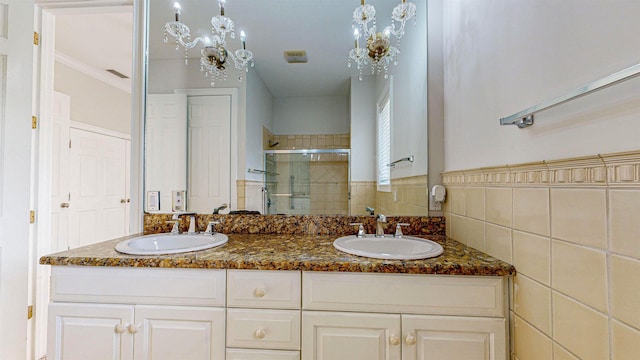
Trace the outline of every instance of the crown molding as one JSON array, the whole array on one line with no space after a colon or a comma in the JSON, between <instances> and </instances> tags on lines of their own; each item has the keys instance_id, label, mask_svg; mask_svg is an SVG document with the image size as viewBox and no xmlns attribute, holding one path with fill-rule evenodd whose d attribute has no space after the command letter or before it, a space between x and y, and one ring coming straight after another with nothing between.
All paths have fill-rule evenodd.
<instances>
[{"instance_id":1,"label":"crown molding","mask_svg":"<svg viewBox=\"0 0 640 360\"><path fill-rule=\"evenodd\" d=\"M119 79L103 70L98 69L80 61L66 54L56 51L55 54L55 61L56 61L95 79L103 82L109 85L131 94L131 79Z\"/></svg>"}]
</instances>

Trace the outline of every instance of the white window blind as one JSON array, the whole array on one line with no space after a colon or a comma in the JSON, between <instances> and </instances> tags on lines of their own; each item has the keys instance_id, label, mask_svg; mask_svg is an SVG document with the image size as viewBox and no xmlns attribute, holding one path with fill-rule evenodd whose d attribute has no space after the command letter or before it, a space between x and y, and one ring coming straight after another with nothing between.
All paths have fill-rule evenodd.
<instances>
[{"instance_id":1,"label":"white window blind","mask_svg":"<svg viewBox=\"0 0 640 360\"><path fill-rule=\"evenodd\" d=\"M377 179L378 191L390 191L390 168L388 165L391 161L391 102L389 92L386 92L378 103L377 130Z\"/></svg>"}]
</instances>

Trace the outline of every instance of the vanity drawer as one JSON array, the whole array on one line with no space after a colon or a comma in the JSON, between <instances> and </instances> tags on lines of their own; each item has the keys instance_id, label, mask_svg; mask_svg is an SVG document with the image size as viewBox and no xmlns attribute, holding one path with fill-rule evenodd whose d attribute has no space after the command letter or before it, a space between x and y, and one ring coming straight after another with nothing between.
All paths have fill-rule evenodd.
<instances>
[{"instance_id":1,"label":"vanity drawer","mask_svg":"<svg viewBox=\"0 0 640 360\"><path fill-rule=\"evenodd\" d=\"M227 349L226 356L226 360L300 360L300 356L299 351L266 350L244 349Z\"/></svg>"},{"instance_id":2,"label":"vanity drawer","mask_svg":"<svg viewBox=\"0 0 640 360\"><path fill-rule=\"evenodd\" d=\"M163 305L225 306L225 299L226 274L224 270L197 269L156 268L84 266L53 266L51 276L51 301L89 302Z\"/></svg>"},{"instance_id":3,"label":"vanity drawer","mask_svg":"<svg viewBox=\"0 0 640 360\"><path fill-rule=\"evenodd\" d=\"M242 309L227 309L227 347L270 349L293 350L300 350L300 311L294 310L264 310Z\"/></svg>"},{"instance_id":4,"label":"vanity drawer","mask_svg":"<svg viewBox=\"0 0 640 360\"><path fill-rule=\"evenodd\" d=\"M300 297L301 291L301 273L298 271L268 271L246 270L228 270L227 279L227 303L229 307L269 308L276 309L300 309L301 303Z\"/></svg>"},{"instance_id":5,"label":"vanity drawer","mask_svg":"<svg viewBox=\"0 0 640 360\"><path fill-rule=\"evenodd\" d=\"M303 310L325 310L379 312L387 313L391 312L420 314L459 315L500 317L504 317L504 303L506 305L505 278L497 276L493 277L440 275L389 274L372 273L303 272Z\"/></svg>"}]
</instances>

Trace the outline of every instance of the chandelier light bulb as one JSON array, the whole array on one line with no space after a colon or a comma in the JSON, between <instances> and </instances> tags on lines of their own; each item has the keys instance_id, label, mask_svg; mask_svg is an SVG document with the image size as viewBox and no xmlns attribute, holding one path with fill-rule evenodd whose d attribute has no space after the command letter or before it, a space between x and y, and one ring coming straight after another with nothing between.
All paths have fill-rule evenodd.
<instances>
[{"instance_id":1,"label":"chandelier light bulb","mask_svg":"<svg viewBox=\"0 0 640 360\"><path fill-rule=\"evenodd\" d=\"M181 21L179 19L181 8L180 4L177 2L174 3L175 17L175 21L177 22Z\"/></svg>"},{"instance_id":2,"label":"chandelier light bulb","mask_svg":"<svg viewBox=\"0 0 640 360\"><path fill-rule=\"evenodd\" d=\"M354 29L354 33L355 44L355 48L358 49L359 47L359 38L360 36L358 28Z\"/></svg>"},{"instance_id":3,"label":"chandelier light bulb","mask_svg":"<svg viewBox=\"0 0 640 360\"><path fill-rule=\"evenodd\" d=\"M241 40L242 48L246 50L246 35L244 31L241 31L240 36Z\"/></svg>"},{"instance_id":4,"label":"chandelier light bulb","mask_svg":"<svg viewBox=\"0 0 640 360\"><path fill-rule=\"evenodd\" d=\"M220 9L220 14L221 16L225 16L225 11L224 7L226 2L226 0L218 0L219 5Z\"/></svg>"}]
</instances>

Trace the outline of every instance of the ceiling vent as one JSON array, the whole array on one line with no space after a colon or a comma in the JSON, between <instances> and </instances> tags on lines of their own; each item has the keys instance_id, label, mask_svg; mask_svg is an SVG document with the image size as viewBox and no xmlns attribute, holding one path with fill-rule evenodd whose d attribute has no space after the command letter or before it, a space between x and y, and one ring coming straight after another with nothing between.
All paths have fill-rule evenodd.
<instances>
[{"instance_id":1,"label":"ceiling vent","mask_svg":"<svg viewBox=\"0 0 640 360\"><path fill-rule=\"evenodd\" d=\"M284 51L284 55L285 59L288 63L307 63L308 61L306 53L306 51L302 50L291 50L287 51Z\"/></svg>"},{"instance_id":2,"label":"ceiling vent","mask_svg":"<svg viewBox=\"0 0 640 360\"><path fill-rule=\"evenodd\" d=\"M113 75L118 77L122 79L128 79L129 77L123 74L116 70L112 69L105 70Z\"/></svg>"}]
</instances>

